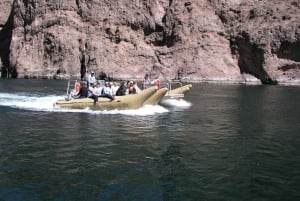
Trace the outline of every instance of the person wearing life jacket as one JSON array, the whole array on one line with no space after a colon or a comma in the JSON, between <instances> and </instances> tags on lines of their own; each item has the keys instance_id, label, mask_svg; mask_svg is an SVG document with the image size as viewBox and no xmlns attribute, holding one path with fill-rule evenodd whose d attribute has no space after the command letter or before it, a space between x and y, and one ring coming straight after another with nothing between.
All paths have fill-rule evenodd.
<instances>
[{"instance_id":1,"label":"person wearing life jacket","mask_svg":"<svg viewBox=\"0 0 300 201\"><path fill-rule=\"evenodd\" d=\"M80 90L80 82L78 82L76 81L74 89L76 90L74 91L78 93Z\"/></svg>"},{"instance_id":2,"label":"person wearing life jacket","mask_svg":"<svg viewBox=\"0 0 300 201\"><path fill-rule=\"evenodd\" d=\"M157 78L156 83L157 88L160 88L160 80L158 79Z\"/></svg>"},{"instance_id":3,"label":"person wearing life jacket","mask_svg":"<svg viewBox=\"0 0 300 201\"><path fill-rule=\"evenodd\" d=\"M128 87L128 94L136 94L137 92L133 81L130 81L128 84L127 89Z\"/></svg>"}]
</instances>

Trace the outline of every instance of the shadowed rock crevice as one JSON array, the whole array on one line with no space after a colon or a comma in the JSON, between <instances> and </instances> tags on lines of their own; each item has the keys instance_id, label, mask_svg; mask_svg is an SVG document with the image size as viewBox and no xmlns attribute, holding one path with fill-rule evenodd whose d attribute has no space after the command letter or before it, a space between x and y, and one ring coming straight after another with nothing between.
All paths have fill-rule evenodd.
<instances>
[{"instance_id":1,"label":"shadowed rock crevice","mask_svg":"<svg viewBox=\"0 0 300 201\"><path fill-rule=\"evenodd\" d=\"M75 0L78 11L80 7L80 0Z\"/></svg>"},{"instance_id":2,"label":"shadowed rock crevice","mask_svg":"<svg viewBox=\"0 0 300 201\"><path fill-rule=\"evenodd\" d=\"M279 50L275 53L277 53L278 58L287 59L297 62L300 62L300 41L295 42L285 41L283 43L282 41Z\"/></svg>"},{"instance_id":3,"label":"shadowed rock crevice","mask_svg":"<svg viewBox=\"0 0 300 201\"><path fill-rule=\"evenodd\" d=\"M240 34L239 34L237 38L235 39L238 53L238 63L240 70L242 74L246 73L254 76L262 81L262 83L269 84L276 84L276 80L273 80L268 74L265 70L263 66L264 64L264 57L265 53L263 48L258 47L258 45L254 43L252 43L248 34L244 32Z\"/></svg>"},{"instance_id":4,"label":"shadowed rock crevice","mask_svg":"<svg viewBox=\"0 0 300 201\"><path fill-rule=\"evenodd\" d=\"M0 54L2 66L0 66L1 68L1 77L12 77L14 78L18 76L16 69L11 67L10 64L10 47L12 38L13 22L13 17L12 13L11 13L6 24L5 24L3 29L0 32Z\"/></svg>"},{"instance_id":5,"label":"shadowed rock crevice","mask_svg":"<svg viewBox=\"0 0 300 201\"><path fill-rule=\"evenodd\" d=\"M281 70L285 72L285 71L294 70L300 70L300 64L290 64L286 65L279 67L279 70Z\"/></svg>"},{"instance_id":6,"label":"shadowed rock crevice","mask_svg":"<svg viewBox=\"0 0 300 201\"><path fill-rule=\"evenodd\" d=\"M154 45L155 46L159 46L164 47L162 46L170 47L174 46L177 40L176 36L175 36L173 32L171 35L167 34L164 30L164 27L158 26L153 32L149 32L149 30L146 30L146 32L144 32L146 37L146 41L149 43Z\"/></svg>"},{"instance_id":7,"label":"shadowed rock crevice","mask_svg":"<svg viewBox=\"0 0 300 201\"><path fill-rule=\"evenodd\" d=\"M25 8L26 8L24 13L22 13L23 17L24 25L24 27L31 24L35 19L37 9L36 11L36 4L35 2L37 1L31 0L23 0L23 1ZM19 6L21 6L20 4Z\"/></svg>"},{"instance_id":8,"label":"shadowed rock crevice","mask_svg":"<svg viewBox=\"0 0 300 201\"><path fill-rule=\"evenodd\" d=\"M49 33L45 33L44 36L43 47L44 45L44 61L48 63L45 63L46 66L51 65L55 66L59 66L61 63L64 57L65 57L63 48L59 41L56 41L55 37L53 34Z\"/></svg>"}]
</instances>

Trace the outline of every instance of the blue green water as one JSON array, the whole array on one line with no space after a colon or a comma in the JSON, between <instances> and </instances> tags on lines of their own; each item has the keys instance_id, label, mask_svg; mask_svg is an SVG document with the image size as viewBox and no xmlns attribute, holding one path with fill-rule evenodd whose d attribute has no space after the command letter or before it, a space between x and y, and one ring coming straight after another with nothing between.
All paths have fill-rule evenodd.
<instances>
[{"instance_id":1,"label":"blue green water","mask_svg":"<svg viewBox=\"0 0 300 201\"><path fill-rule=\"evenodd\" d=\"M87 110L72 111L53 108L53 101L63 97L66 90L66 81L56 80L10 80L0 79L0 200L8 201L61 200L162 201L231 200L235 201L246 200L300 200L300 88L288 86L256 86L234 85L195 84L183 100L175 102L168 106L155 106L132 111L115 111L95 112Z\"/></svg>"}]
</instances>

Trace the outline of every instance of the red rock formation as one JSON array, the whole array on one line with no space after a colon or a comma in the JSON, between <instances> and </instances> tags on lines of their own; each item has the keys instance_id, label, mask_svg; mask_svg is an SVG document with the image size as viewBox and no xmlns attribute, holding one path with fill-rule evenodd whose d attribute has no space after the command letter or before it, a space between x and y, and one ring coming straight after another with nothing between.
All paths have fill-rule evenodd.
<instances>
[{"instance_id":1,"label":"red rock formation","mask_svg":"<svg viewBox=\"0 0 300 201\"><path fill-rule=\"evenodd\" d=\"M299 83L300 74L299 9L300 5L297 0L289 0L283 1L251 0L247 1L235 0L125 0L118 1L104 0L85 1L81 0L70 1L64 0L40 1L30 0L24 1L14 0L11 19L6 16L7 22L0 33L0 52L2 63L2 75L10 74L10 76L21 77L82 77L85 71L95 70L97 74L104 72L116 78L132 78L141 79L146 72L150 72L153 78L169 79L177 77L178 71L182 72L183 79L187 81L220 81L241 82L259 79L264 83L284 82ZM0 7L12 5L7 3L12 1L0 1ZM1 15L0 19L4 25L5 15Z\"/></svg>"}]
</instances>

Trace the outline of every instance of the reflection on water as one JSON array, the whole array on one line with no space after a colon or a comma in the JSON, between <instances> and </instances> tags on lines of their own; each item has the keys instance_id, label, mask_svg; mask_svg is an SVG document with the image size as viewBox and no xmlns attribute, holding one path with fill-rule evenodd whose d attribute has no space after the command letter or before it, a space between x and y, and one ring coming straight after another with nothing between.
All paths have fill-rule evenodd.
<instances>
[{"instance_id":1,"label":"reflection on water","mask_svg":"<svg viewBox=\"0 0 300 201\"><path fill-rule=\"evenodd\" d=\"M300 100L298 87L226 85L195 84L184 100L192 105L188 107L157 107L136 111L127 111L123 113L117 111L103 112L80 111L76 112L50 110L46 103L41 111L32 105L28 108L19 106L23 103L29 104L28 97L41 98L49 102L48 96L61 96L64 92L60 85L48 81L40 82L34 81L29 83L37 93L28 92L28 96L20 89L23 85L17 82L16 87L10 82L10 93L4 90L0 81L0 116L0 200L144 200L292 200L298 200L300 179L299 141L299 106ZM56 88L55 93L43 92L44 86ZM15 106L9 105L11 97L17 98Z\"/></svg>"}]
</instances>

